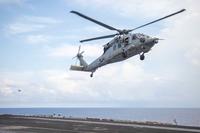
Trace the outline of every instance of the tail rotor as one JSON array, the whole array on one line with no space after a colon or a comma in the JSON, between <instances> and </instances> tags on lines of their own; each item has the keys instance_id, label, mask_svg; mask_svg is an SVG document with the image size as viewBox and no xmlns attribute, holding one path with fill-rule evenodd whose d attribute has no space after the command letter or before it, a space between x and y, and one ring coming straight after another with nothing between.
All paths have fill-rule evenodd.
<instances>
[{"instance_id":1,"label":"tail rotor","mask_svg":"<svg viewBox=\"0 0 200 133\"><path fill-rule=\"evenodd\" d=\"M76 59L75 65L77 65L77 61L80 57L84 57L83 56L82 54L84 53L84 51L80 52L81 48L81 45L79 45L78 51L76 56L75 56L71 59L73 59L77 58Z\"/></svg>"}]
</instances>

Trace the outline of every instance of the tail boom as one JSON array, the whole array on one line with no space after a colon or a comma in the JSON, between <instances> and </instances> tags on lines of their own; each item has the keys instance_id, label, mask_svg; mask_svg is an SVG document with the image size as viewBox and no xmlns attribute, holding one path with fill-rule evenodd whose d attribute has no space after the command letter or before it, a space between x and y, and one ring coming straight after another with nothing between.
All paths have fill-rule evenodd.
<instances>
[{"instance_id":1,"label":"tail boom","mask_svg":"<svg viewBox=\"0 0 200 133\"><path fill-rule=\"evenodd\" d=\"M84 66L71 65L70 70L77 71L84 71Z\"/></svg>"}]
</instances>

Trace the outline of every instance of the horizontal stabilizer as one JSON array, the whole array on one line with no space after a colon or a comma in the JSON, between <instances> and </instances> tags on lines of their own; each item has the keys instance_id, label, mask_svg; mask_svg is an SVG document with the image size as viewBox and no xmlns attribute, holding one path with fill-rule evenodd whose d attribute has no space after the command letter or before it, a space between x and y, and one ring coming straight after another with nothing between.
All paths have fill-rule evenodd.
<instances>
[{"instance_id":1,"label":"horizontal stabilizer","mask_svg":"<svg viewBox=\"0 0 200 133\"><path fill-rule=\"evenodd\" d=\"M84 66L71 65L70 70L79 71L83 71L84 67Z\"/></svg>"}]
</instances>

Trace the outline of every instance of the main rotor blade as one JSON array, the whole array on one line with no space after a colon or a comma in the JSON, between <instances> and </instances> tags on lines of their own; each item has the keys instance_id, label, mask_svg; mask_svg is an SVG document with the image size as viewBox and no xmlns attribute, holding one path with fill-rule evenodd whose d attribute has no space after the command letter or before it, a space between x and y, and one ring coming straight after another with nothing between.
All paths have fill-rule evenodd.
<instances>
[{"instance_id":1,"label":"main rotor blade","mask_svg":"<svg viewBox=\"0 0 200 133\"><path fill-rule=\"evenodd\" d=\"M166 16L153 21L148 23L135 28L130 30L127 31L130 32L132 31L143 27L154 23L162 20L172 16L180 13L186 10L187 9L183 9L181 10Z\"/></svg>"},{"instance_id":2,"label":"main rotor blade","mask_svg":"<svg viewBox=\"0 0 200 133\"><path fill-rule=\"evenodd\" d=\"M115 30L119 32L120 32L120 30L108 25L94 19L87 16L76 11L70 11L70 13L73 13L88 20L93 22L99 25L111 30Z\"/></svg>"},{"instance_id":3,"label":"main rotor blade","mask_svg":"<svg viewBox=\"0 0 200 133\"><path fill-rule=\"evenodd\" d=\"M117 33L115 34L109 35L98 37L88 39L82 40L80 40L81 44L83 42L95 40L101 39L110 38L114 37L116 35L120 35Z\"/></svg>"}]
</instances>

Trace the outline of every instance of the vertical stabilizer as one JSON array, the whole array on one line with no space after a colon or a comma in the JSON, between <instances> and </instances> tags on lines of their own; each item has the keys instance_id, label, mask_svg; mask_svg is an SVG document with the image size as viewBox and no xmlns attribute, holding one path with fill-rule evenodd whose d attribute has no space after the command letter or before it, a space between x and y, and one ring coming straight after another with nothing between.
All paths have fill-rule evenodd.
<instances>
[{"instance_id":1,"label":"vertical stabilizer","mask_svg":"<svg viewBox=\"0 0 200 133\"><path fill-rule=\"evenodd\" d=\"M79 60L80 64L80 66L75 65L71 65L70 70L80 71L84 71L84 69L88 66L87 62L83 59L83 55L81 55L85 52L84 51L80 52L81 46L79 46L78 52L76 56L73 58L77 58Z\"/></svg>"},{"instance_id":2,"label":"vertical stabilizer","mask_svg":"<svg viewBox=\"0 0 200 133\"><path fill-rule=\"evenodd\" d=\"M88 65L85 60L84 60L82 55L76 57L78 58L80 62L80 66L84 66L84 67L88 66Z\"/></svg>"}]
</instances>

